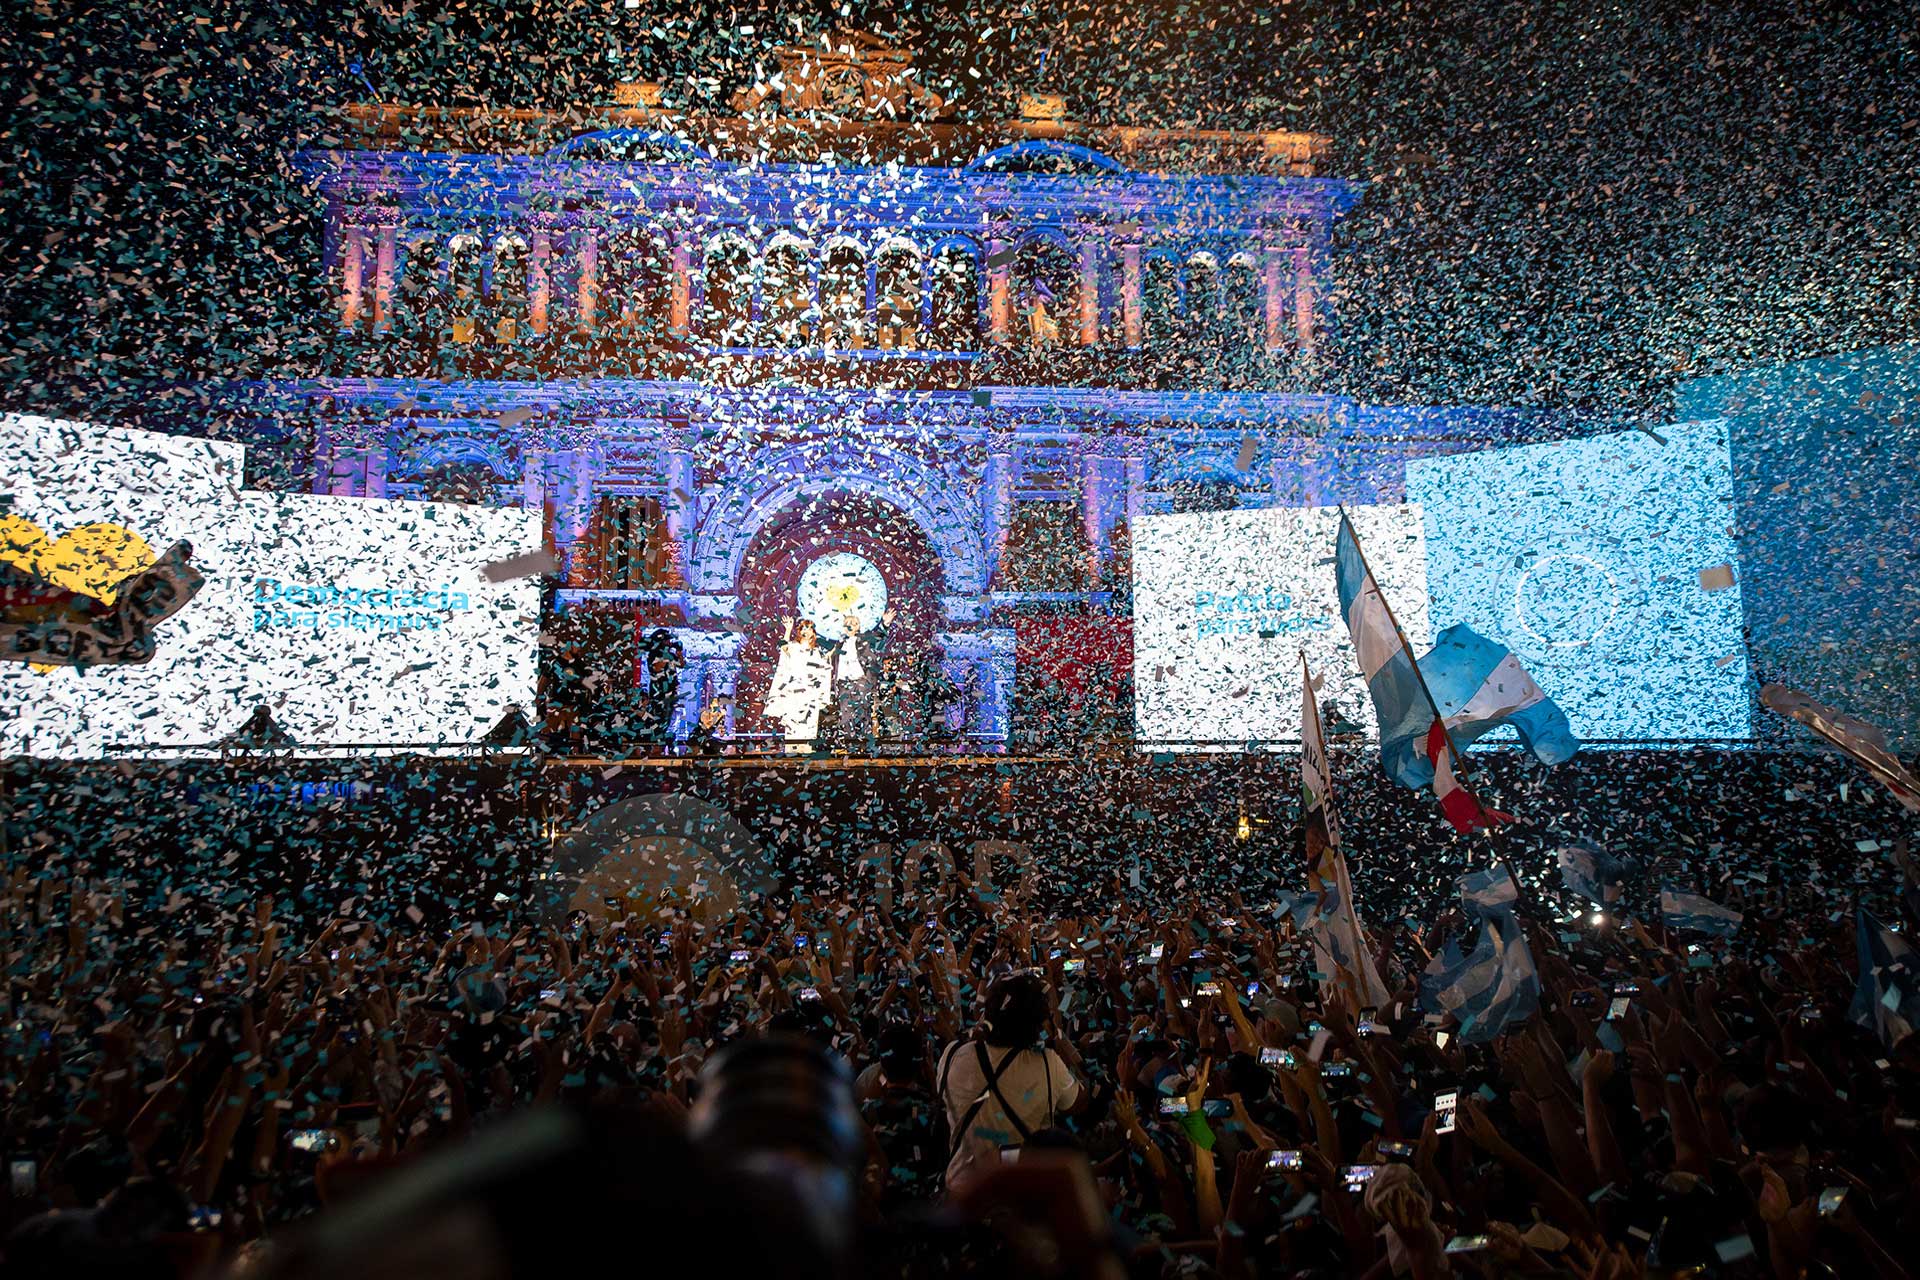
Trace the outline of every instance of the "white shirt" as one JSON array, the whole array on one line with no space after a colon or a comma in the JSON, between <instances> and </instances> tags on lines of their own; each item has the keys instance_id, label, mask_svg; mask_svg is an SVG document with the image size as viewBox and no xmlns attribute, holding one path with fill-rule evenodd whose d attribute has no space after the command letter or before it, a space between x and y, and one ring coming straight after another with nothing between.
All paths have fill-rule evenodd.
<instances>
[{"instance_id":1,"label":"white shirt","mask_svg":"<svg viewBox=\"0 0 1920 1280\"><path fill-rule=\"evenodd\" d=\"M1000 1147L1024 1142L1019 1129L1009 1119L999 1097L987 1090L974 1040L961 1040L949 1045L941 1057L935 1080L944 1079L946 1088L943 1100L950 1127L957 1127L984 1091L987 1096L949 1162L946 1175L949 1188L1000 1159ZM987 1045L987 1061L996 1069L1011 1052L1020 1055L998 1075L998 1089L1030 1132L1050 1124L1076 1103L1081 1088L1062 1059L1050 1049L1011 1050ZM1049 1083L1052 1105L1049 1112Z\"/></svg>"},{"instance_id":2,"label":"white shirt","mask_svg":"<svg viewBox=\"0 0 1920 1280\"><path fill-rule=\"evenodd\" d=\"M842 644L838 656L837 678L841 680L859 680L864 678L864 671L857 652L857 637L850 634Z\"/></svg>"}]
</instances>

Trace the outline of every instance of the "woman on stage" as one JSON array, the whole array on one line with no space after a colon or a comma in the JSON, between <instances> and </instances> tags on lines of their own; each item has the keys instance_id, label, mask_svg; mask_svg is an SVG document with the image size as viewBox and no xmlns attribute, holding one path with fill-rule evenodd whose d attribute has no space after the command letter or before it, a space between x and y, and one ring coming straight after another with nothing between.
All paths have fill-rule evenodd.
<instances>
[{"instance_id":1,"label":"woman on stage","mask_svg":"<svg viewBox=\"0 0 1920 1280\"><path fill-rule=\"evenodd\" d=\"M817 736L819 717L829 698L832 666L828 656L818 647L816 627L811 620L801 619L797 626L791 617L784 621L784 638L764 706L765 714L782 725L786 752L793 754L810 752Z\"/></svg>"}]
</instances>

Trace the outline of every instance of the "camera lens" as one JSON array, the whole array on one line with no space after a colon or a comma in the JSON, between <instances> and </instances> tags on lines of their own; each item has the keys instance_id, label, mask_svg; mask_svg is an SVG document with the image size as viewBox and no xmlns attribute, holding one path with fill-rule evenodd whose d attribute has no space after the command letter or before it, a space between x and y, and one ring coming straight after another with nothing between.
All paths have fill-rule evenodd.
<instances>
[{"instance_id":1,"label":"camera lens","mask_svg":"<svg viewBox=\"0 0 1920 1280\"><path fill-rule=\"evenodd\" d=\"M829 1171L856 1172L863 1152L859 1114L853 1102L851 1073L844 1061L813 1041L800 1036L775 1036L736 1043L712 1058L703 1074L701 1091L690 1118L694 1140L719 1153L778 1152Z\"/></svg>"},{"instance_id":2,"label":"camera lens","mask_svg":"<svg viewBox=\"0 0 1920 1280\"><path fill-rule=\"evenodd\" d=\"M853 1253L854 1184L864 1151L861 1121L853 1100L851 1073L845 1062L808 1038L775 1036L731 1045L708 1063L690 1119L690 1134L721 1177L737 1186L746 1216L765 1236L770 1257L779 1257L784 1274L804 1278L845 1276Z\"/></svg>"}]
</instances>

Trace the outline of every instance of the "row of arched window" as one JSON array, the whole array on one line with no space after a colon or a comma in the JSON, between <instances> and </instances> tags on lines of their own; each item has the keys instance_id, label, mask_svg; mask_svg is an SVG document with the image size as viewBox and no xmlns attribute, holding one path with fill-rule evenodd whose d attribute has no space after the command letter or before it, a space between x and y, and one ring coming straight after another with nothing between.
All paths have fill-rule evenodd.
<instances>
[{"instance_id":1,"label":"row of arched window","mask_svg":"<svg viewBox=\"0 0 1920 1280\"><path fill-rule=\"evenodd\" d=\"M987 253L973 240L954 236L927 249L903 235L884 238L871 252L851 235L832 235L816 246L790 232L778 232L758 248L737 230L722 231L677 267L673 241L657 226L616 230L587 247L581 234L557 236L541 291L545 324L643 340L682 336L719 347L820 347L971 351L993 336L1016 346L1115 344L1126 338L1123 299L1127 267L1121 249L1107 244L1085 259L1060 240L1034 235L1010 251L1004 301L989 297ZM432 317L432 327L462 343L512 340L533 325L535 285L532 247L524 234L509 230L488 242L472 232L411 241L394 269L390 320L400 327ZM1255 253L1198 251L1185 257L1149 249L1138 262L1139 341L1150 343L1204 333L1261 343L1267 306ZM1083 310L1083 290L1091 287L1096 301L1090 322ZM361 308L348 323L372 324L371 309ZM356 299L369 283L350 281L347 292ZM1289 314L1296 304L1291 295L1280 304Z\"/></svg>"}]
</instances>

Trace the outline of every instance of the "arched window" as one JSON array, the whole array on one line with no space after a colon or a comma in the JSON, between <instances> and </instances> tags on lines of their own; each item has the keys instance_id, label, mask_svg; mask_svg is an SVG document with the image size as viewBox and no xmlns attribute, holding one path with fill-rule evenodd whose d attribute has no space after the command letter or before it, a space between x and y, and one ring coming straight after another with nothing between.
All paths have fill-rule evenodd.
<instances>
[{"instance_id":1,"label":"arched window","mask_svg":"<svg viewBox=\"0 0 1920 1280\"><path fill-rule=\"evenodd\" d=\"M1031 239L1021 246L1014 260L1012 278L1014 298L1018 311L1016 343L1038 348L1073 344L1076 330L1071 316L1077 285L1077 263L1068 248L1053 239Z\"/></svg>"},{"instance_id":2,"label":"arched window","mask_svg":"<svg viewBox=\"0 0 1920 1280\"><path fill-rule=\"evenodd\" d=\"M478 461L462 460L443 464L422 475L420 482L420 496L427 501L483 505L491 505L494 498L494 488L498 478L487 464Z\"/></svg>"},{"instance_id":3,"label":"arched window","mask_svg":"<svg viewBox=\"0 0 1920 1280\"><path fill-rule=\"evenodd\" d=\"M820 294L823 323L823 340L837 346L855 348L865 346L866 318L866 261L861 247L851 239L839 238L828 243L821 271Z\"/></svg>"},{"instance_id":4,"label":"arched window","mask_svg":"<svg viewBox=\"0 0 1920 1280\"><path fill-rule=\"evenodd\" d=\"M672 258L669 240L655 227L623 228L610 236L602 256L604 277L599 313L604 327L633 334L643 339L657 339L666 333L671 317Z\"/></svg>"},{"instance_id":5,"label":"arched window","mask_svg":"<svg viewBox=\"0 0 1920 1280\"><path fill-rule=\"evenodd\" d=\"M574 563L569 578L571 585L619 590L646 589L676 585L673 551L660 503L653 498L623 494L602 494L596 498L587 527L573 553Z\"/></svg>"},{"instance_id":6,"label":"arched window","mask_svg":"<svg viewBox=\"0 0 1920 1280\"><path fill-rule=\"evenodd\" d=\"M919 249L910 241L895 239L884 245L876 259L877 340L881 348L910 350L916 347L923 272L923 262Z\"/></svg>"},{"instance_id":7,"label":"arched window","mask_svg":"<svg viewBox=\"0 0 1920 1280\"><path fill-rule=\"evenodd\" d=\"M1085 590L1093 557L1079 503L1057 500L1038 500L1016 502L1006 544L994 576L993 589L1013 591L1066 592Z\"/></svg>"},{"instance_id":8,"label":"arched window","mask_svg":"<svg viewBox=\"0 0 1920 1280\"><path fill-rule=\"evenodd\" d=\"M745 345L751 320L751 294L754 262L751 246L737 234L727 233L714 241L707 249L704 260L705 305L704 318L706 334L716 345L731 346Z\"/></svg>"},{"instance_id":9,"label":"arched window","mask_svg":"<svg viewBox=\"0 0 1920 1280\"><path fill-rule=\"evenodd\" d=\"M1178 271L1173 262L1166 257L1157 255L1147 259L1143 271L1143 340L1148 345L1163 346L1173 338L1179 303Z\"/></svg>"},{"instance_id":10,"label":"arched window","mask_svg":"<svg viewBox=\"0 0 1920 1280\"><path fill-rule=\"evenodd\" d=\"M1169 513L1210 513L1236 510L1239 506L1240 490L1235 478L1225 473L1199 474L1168 483L1165 487Z\"/></svg>"},{"instance_id":11,"label":"arched window","mask_svg":"<svg viewBox=\"0 0 1920 1280\"><path fill-rule=\"evenodd\" d=\"M477 236L465 232L452 237L448 245L448 277L452 339L458 343L471 343L476 341L483 272L483 252L481 242Z\"/></svg>"},{"instance_id":12,"label":"arched window","mask_svg":"<svg viewBox=\"0 0 1920 1280\"><path fill-rule=\"evenodd\" d=\"M496 301L524 306L527 299L530 252L528 242L516 233L505 233L496 239L492 251L492 265L490 295Z\"/></svg>"},{"instance_id":13,"label":"arched window","mask_svg":"<svg viewBox=\"0 0 1920 1280\"><path fill-rule=\"evenodd\" d=\"M939 349L951 351L972 351L978 346L979 318L979 265L975 255L963 246L951 244L938 250L932 265L931 302L933 335Z\"/></svg>"},{"instance_id":14,"label":"arched window","mask_svg":"<svg viewBox=\"0 0 1920 1280\"><path fill-rule=\"evenodd\" d=\"M530 251L527 241L516 233L509 232L498 237L493 245L491 278L488 301L494 316L495 339L502 343L511 343L525 330L528 312Z\"/></svg>"},{"instance_id":15,"label":"arched window","mask_svg":"<svg viewBox=\"0 0 1920 1280\"><path fill-rule=\"evenodd\" d=\"M1186 263L1186 318L1190 331L1196 334L1212 333L1217 328L1220 316L1220 273L1218 261L1213 254L1203 251L1192 256Z\"/></svg>"},{"instance_id":16,"label":"arched window","mask_svg":"<svg viewBox=\"0 0 1920 1280\"><path fill-rule=\"evenodd\" d=\"M780 233L770 241L763 257L762 292L762 329L771 344L790 347L805 345L810 337L812 313L812 288L808 246L790 233Z\"/></svg>"},{"instance_id":17,"label":"arched window","mask_svg":"<svg viewBox=\"0 0 1920 1280\"><path fill-rule=\"evenodd\" d=\"M406 245L395 300L396 329L413 334L436 331L440 322L438 314L442 287L441 275L444 266L438 242L431 238L421 238Z\"/></svg>"}]
</instances>

